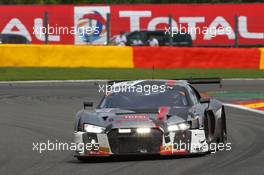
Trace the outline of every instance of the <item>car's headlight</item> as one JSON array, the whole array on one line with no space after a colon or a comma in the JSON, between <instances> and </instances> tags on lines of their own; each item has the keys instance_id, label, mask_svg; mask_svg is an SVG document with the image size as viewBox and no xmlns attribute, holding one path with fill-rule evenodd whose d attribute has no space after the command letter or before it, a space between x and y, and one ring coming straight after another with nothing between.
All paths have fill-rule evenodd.
<instances>
[{"instance_id":1,"label":"car's headlight","mask_svg":"<svg viewBox=\"0 0 264 175\"><path fill-rule=\"evenodd\" d=\"M142 134L146 134L151 132L151 129L149 128L138 128L136 129L137 133Z\"/></svg>"},{"instance_id":2,"label":"car's headlight","mask_svg":"<svg viewBox=\"0 0 264 175\"><path fill-rule=\"evenodd\" d=\"M181 124L169 125L168 127L168 131L172 132L173 131L186 130L190 128L190 125L187 123L179 123Z\"/></svg>"},{"instance_id":3,"label":"car's headlight","mask_svg":"<svg viewBox=\"0 0 264 175\"><path fill-rule=\"evenodd\" d=\"M84 124L84 131L94 133L102 133L103 132L105 128L98 126L88 124Z\"/></svg>"}]
</instances>

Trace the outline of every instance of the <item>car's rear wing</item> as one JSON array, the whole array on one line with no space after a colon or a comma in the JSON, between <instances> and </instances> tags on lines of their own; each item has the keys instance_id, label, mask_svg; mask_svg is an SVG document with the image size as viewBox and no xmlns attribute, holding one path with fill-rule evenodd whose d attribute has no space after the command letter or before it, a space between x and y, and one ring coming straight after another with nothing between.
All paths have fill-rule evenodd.
<instances>
[{"instance_id":1,"label":"car's rear wing","mask_svg":"<svg viewBox=\"0 0 264 175\"><path fill-rule=\"evenodd\" d=\"M221 88L222 86L222 79L220 78L189 78L191 79L187 79L187 82L191 84L219 84Z\"/></svg>"},{"instance_id":2,"label":"car's rear wing","mask_svg":"<svg viewBox=\"0 0 264 175\"><path fill-rule=\"evenodd\" d=\"M187 78L177 79L171 79L174 80L186 80L188 83L193 84L219 84L220 87L222 87L222 79L218 77L214 77L216 78L193 78L185 79ZM128 81L132 81L130 80L111 80L106 83L109 85L113 85L114 83L118 83Z\"/></svg>"}]
</instances>

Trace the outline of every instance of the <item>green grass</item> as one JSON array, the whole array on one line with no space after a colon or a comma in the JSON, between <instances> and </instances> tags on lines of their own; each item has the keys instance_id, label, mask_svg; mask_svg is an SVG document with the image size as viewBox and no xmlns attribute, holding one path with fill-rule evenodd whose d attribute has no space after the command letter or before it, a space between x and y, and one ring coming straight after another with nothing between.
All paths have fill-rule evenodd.
<instances>
[{"instance_id":1,"label":"green grass","mask_svg":"<svg viewBox=\"0 0 264 175\"><path fill-rule=\"evenodd\" d=\"M233 78L264 78L264 71L249 69L155 69L153 74L153 69L126 69L104 68L97 69L93 68L0 68L0 81L30 80L74 80L97 79L151 79L153 75L157 79L161 78L162 79L185 78L196 77L210 77Z\"/></svg>"}]
</instances>

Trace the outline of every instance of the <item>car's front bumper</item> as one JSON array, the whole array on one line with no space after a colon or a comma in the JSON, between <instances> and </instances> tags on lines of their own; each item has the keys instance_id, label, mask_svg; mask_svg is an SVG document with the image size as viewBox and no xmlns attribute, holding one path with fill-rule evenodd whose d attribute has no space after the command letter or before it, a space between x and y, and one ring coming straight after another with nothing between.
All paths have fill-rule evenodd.
<instances>
[{"instance_id":1,"label":"car's front bumper","mask_svg":"<svg viewBox=\"0 0 264 175\"><path fill-rule=\"evenodd\" d=\"M165 134L161 131L157 129L152 129L151 133L145 134L122 134L115 131L112 131L106 134L99 134L83 132L78 132L80 131L74 133L75 143L82 145L77 147L76 156L80 157L99 156L121 155L140 154L148 154L171 155L182 155L208 152L208 144L206 143L205 134L204 130L195 129L184 131L171 132L167 134Z\"/></svg>"}]
</instances>

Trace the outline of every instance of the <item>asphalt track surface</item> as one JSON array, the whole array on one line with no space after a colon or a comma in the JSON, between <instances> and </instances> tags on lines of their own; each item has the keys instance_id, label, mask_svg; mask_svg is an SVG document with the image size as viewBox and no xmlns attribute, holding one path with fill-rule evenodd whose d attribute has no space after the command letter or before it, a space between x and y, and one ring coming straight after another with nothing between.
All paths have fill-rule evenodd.
<instances>
[{"instance_id":1,"label":"asphalt track surface","mask_svg":"<svg viewBox=\"0 0 264 175\"><path fill-rule=\"evenodd\" d=\"M97 93L98 89L93 83L41 83L37 84L0 84L0 174L5 175L14 174L29 175L63 175L72 174L77 175L81 174L92 175L133 175L144 174L148 175L165 174L178 175L176 174L188 175L264 175L264 116L259 114L226 107L228 134L228 141L232 143L232 151L223 151L203 156L187 157L160 157L156 156L138 157L116 157L109 159L98 159L92 160L82 163L76 160L73 156L73 152L69 151L49 151L42 153L33 150L32 142L47 142L48 139L52 141L73 142L73 127L74 115L82 106L82 101L94 101L98 104L101 94ZM222 89L215 85L211 85L207 87L201 86L197 87L202 91L222 90L235 91L258 92L263 92L264 88L264 81L224 81Z\"/></svg>"}]
</instances>

